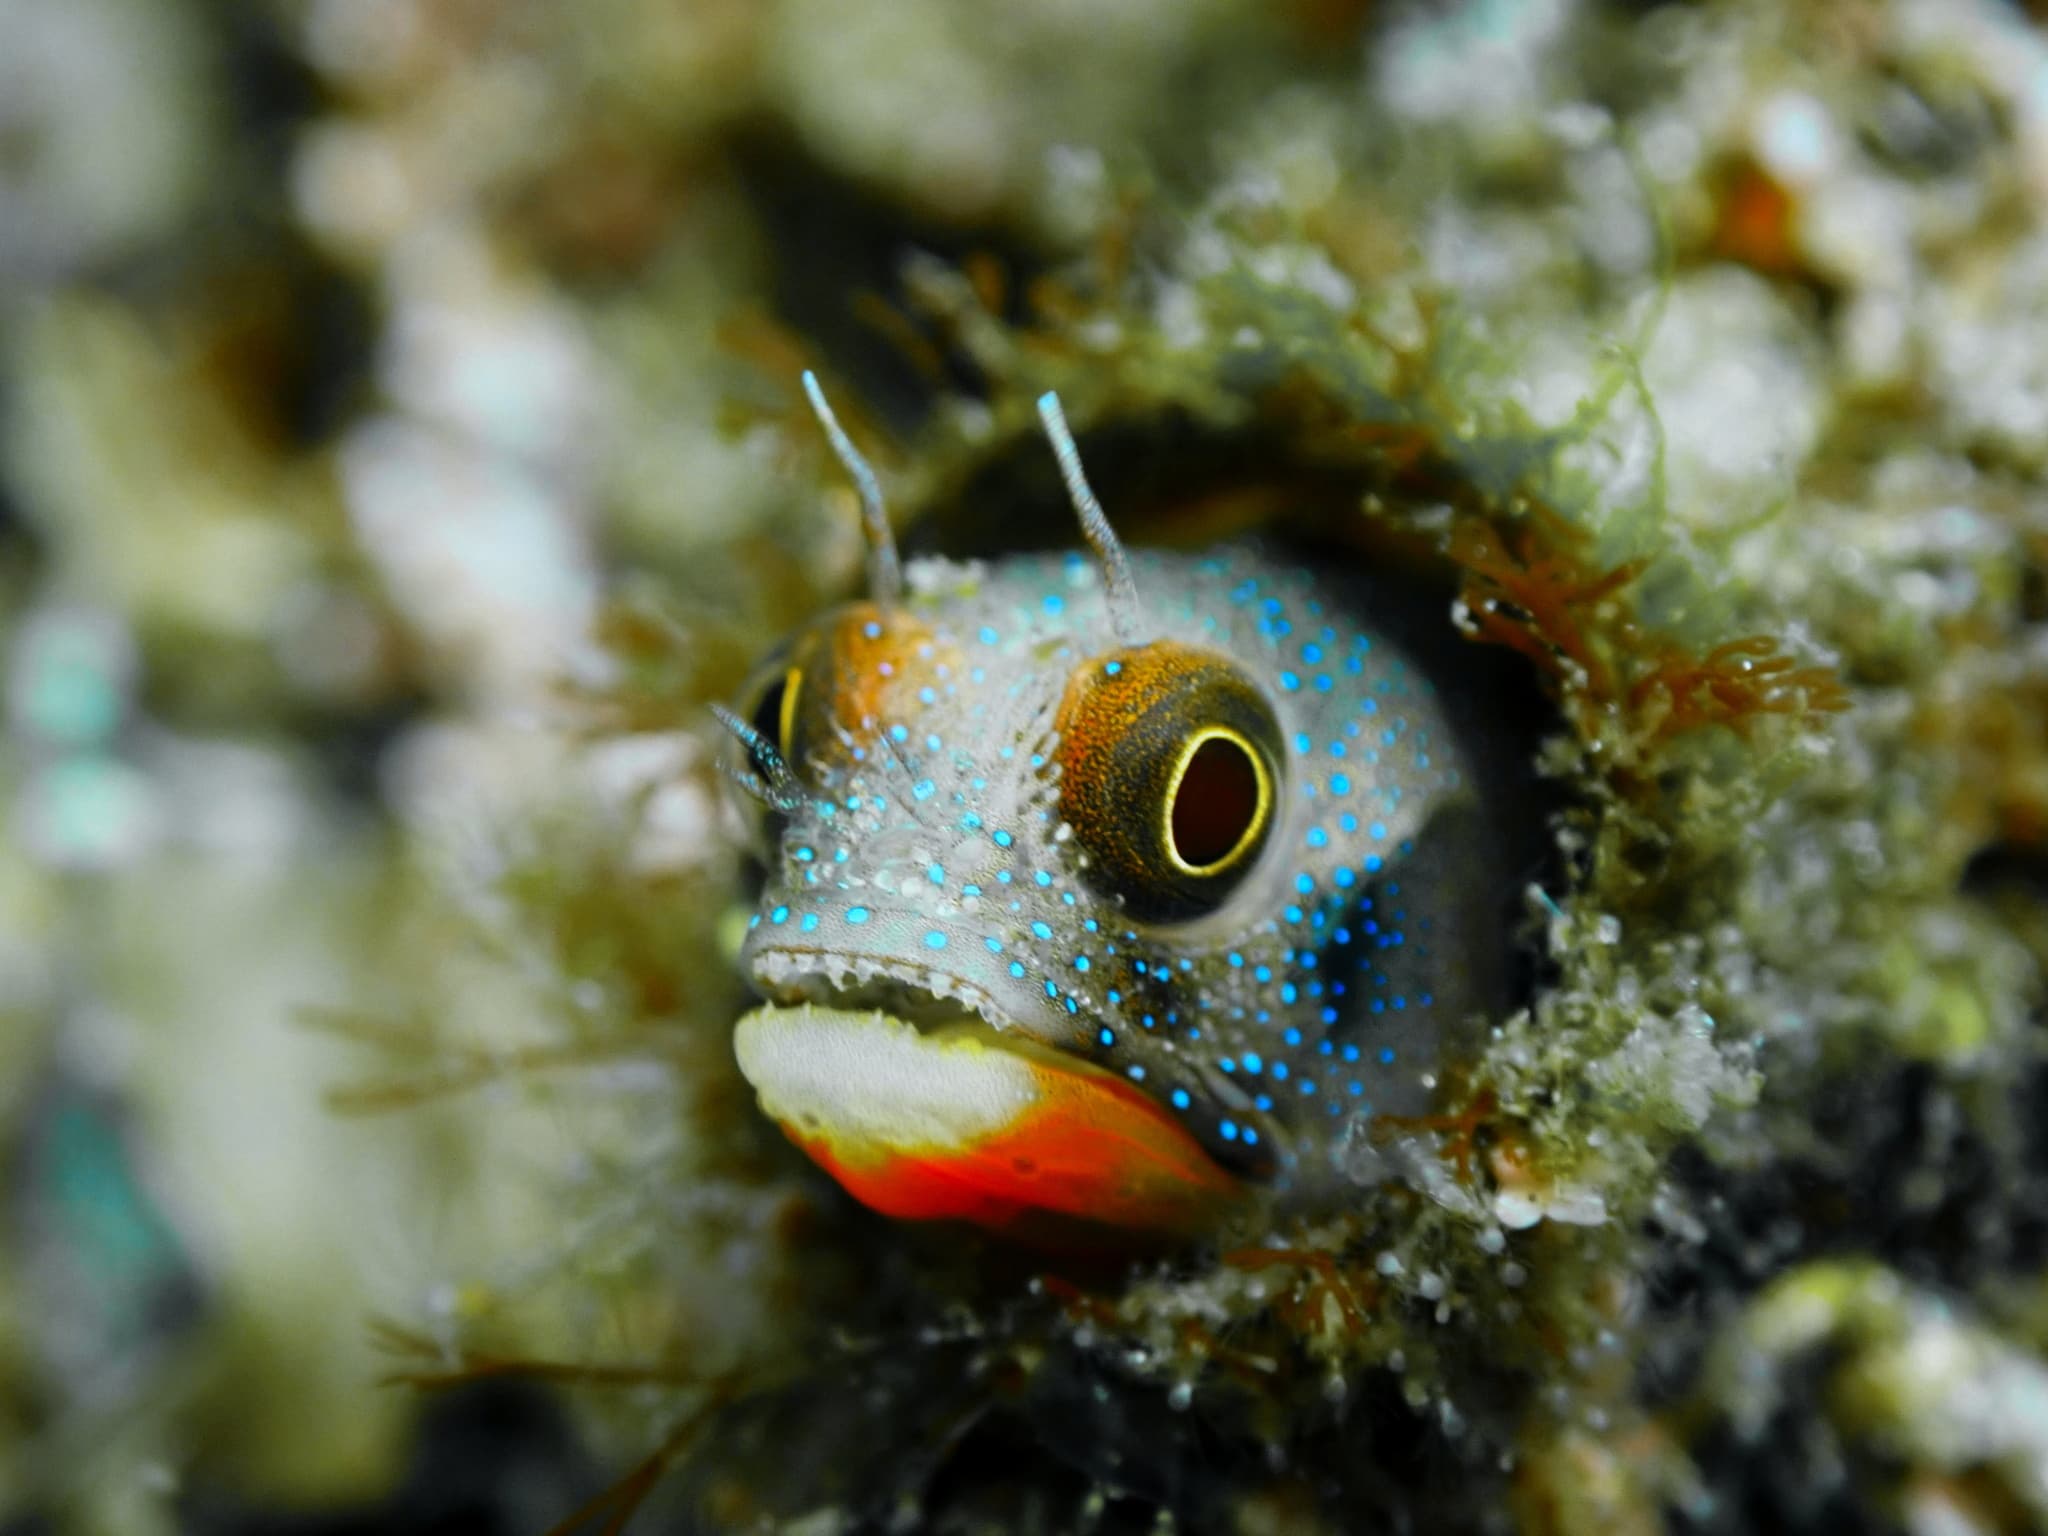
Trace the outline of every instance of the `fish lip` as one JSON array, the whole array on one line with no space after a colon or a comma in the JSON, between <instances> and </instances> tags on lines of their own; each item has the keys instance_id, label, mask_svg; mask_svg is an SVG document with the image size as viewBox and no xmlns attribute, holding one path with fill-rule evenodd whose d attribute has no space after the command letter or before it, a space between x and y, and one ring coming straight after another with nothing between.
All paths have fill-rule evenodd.
<instances>
[{"instance_id":1,"label":"fish lip","mask_svg":"<svg viewBox=\"0 0 2048 1536\"><path fill-rule=\"evenodd\" d=\"M1057 1042L1042 1041L1016 1017L1002 1009L988 990L941 968L925 967L923 984L905 979L902 970L882 971L871 956L839 950L780 948L756 957L750 967L750 981L765 1003L779 1007L819 1006L878 1011L892 1016L927 1034L965 1022L982 1024L993 1037L1029 1040L1058 1049ZM769 968L781 974L763 974Z\"/></svg>"},{"instance_id":2,"label":"fish lip","mask_svg":"<svg viewBox=\"0 0 2048 1536\"><path fill-rule=\"evenodd\" d=\"M782 943L754 954L747 965L748 979L766 1007L794 1011L808 1006L885 1014L930 1036L967 1026L989 1045L1013 1054L1046 1059L1055 1056L1098 1070L1106 1070L1076 1041L1089 1039L1099 1026L1090 1009L1077 1017L1080 1033L1068 1038L1048 1037L1001 1008L988 990L940 968L926 967L923 985L904 979L904 970L891 965L885 972L872 955L820 947L802 947ZM1260 1114L1261 1153L1249 1163L1229 1158L1228 1150L1205 1142L1206 1154L1239 1177L1267 1178L1286 1139L1271 1118ZM1214 1095L1215 1077L1206 1073L1187 1081ZM1149 1082L1138 1090L1157 1103L1164 1102L1164 1090ZM855 975L856 967L865 966L872 973L864 978ZM1243 1099L1242 1090L1230 1083L1228 1091ZM905 998L925 1006L903 1007ZM1258 1113L1246 1104L1243 1115Z\"/></svg>"}]
</instances>

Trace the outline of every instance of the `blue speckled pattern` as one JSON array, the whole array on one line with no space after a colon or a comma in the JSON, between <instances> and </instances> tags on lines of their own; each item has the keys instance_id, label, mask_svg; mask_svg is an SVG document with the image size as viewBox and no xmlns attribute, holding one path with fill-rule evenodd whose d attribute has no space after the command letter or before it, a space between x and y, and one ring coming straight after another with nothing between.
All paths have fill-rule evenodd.
<instances>
[{"instance_id":1,"label":"blue speckled pattern","mask_svg":"<svg viewBox=\"0 0 2048 1536\"><path fill-rule=\"evenodd\" d=\"M1465 798L1469 769L1427 677L1370 619L1350 587L1247 545L1199 556L1141 552L1131 558L1142 616L1136 641L1173 640L1229 656L1267 692L1283 741L1273 826L1255 865L1216 910L1186 923L1144 926L1090 882L1086 850L1060 818L1053 720L1072 674L1118 647L1097 565L1081 555L1017 557L993 565L913 562L902 605L929 638L899 676L873 680L886 712L837 723L836 739L793 766L803 789L789 805L742 963L770 1001L859 999L921 1018L968 1014L1119 1071L1173 1109L1220 1162L1256 1176L1298 1175L1377 1111L1414 1112L1426 1105L1442 1027L1468 1006L1448 890L1457 861L1432 853L1432 825Z\"/></svg>"}]
</instances>

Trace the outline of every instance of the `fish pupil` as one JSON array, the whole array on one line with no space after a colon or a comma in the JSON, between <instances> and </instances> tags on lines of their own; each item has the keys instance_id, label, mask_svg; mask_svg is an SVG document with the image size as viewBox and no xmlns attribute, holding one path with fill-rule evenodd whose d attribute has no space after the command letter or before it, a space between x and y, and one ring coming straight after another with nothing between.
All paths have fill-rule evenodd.
<instances>
[{"instance_id":1,"label":"fish pupil","mask_svg":"<svg viewBox=\"0 0 2048 1536\"><path fill-rule=\"evenodd\" d=\"M786 673L773 681L763 692L748 722L755 733L758 743L767 747L787 760L791 749L785 733L786 704L790 686L790 676ZM760 751L755 747L756 767L765 773L769 765L759 761Z\"/></svg>"},{"instance_id":2,"label":"fish pupil","mask_svg":"<svg viewBox=\"0 0 2048 1536\"><path fill-rule=\"evenodd\" d=\"M1258 815L1260 794L1256 770L1243 746L1225 738L1213 737L1198 746L1182 776L1171 810L1171 832L1175 851L1185 863L1204 869L1223 861L1236 851Z\"/></svg>"}]
</instances>

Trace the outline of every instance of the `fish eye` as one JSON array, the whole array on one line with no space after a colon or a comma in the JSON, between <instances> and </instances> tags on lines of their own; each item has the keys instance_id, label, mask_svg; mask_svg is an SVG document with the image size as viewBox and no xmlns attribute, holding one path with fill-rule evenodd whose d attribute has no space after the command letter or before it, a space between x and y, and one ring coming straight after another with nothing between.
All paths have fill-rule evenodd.
<instances>
[{"instance_id":1,"label":"fish eye","mask_svg":"<svg viewBox=\"0 0 2048 1536\"><path fill-rule=\"evenodd\" d=\"M1075 671L1060 708L1058 749L1060 810L1089 856L1089 878L1142 921L1187 921L1218 908L1256 862L1271 829L1280 781L1279 729L1273 711L1258 686L1229 658L1178 643L1161 642L1096 657Z\"/></svg>"},{"instance_id":2,"label":"fish eye","mask_svg":"<svg viewBox=\"0 0 2048 1536\"><path fill-rule=\"evenodd\" d=\"M803 692L804 670L784 649L758 668L735 702L737 707L722 714L732 738L727 744L725 765L729 781L737 787L743 811L758 852L765 858L779 840L785 810L784 801L799 769L799 708Z\"/></svg>"},{"instance_id":3,"label":"fish eye","mask_svg":"<svg viewBox=\"0 0 2048 1536\"><path fill-rule=\"evenodd\" d=\"M801 667L790 665L776 668L761 685L753 707L747 715L748 723L761 741L769 745L787 764L794 758L795 725L803 678Z\"/></svg>"}]
</instances>

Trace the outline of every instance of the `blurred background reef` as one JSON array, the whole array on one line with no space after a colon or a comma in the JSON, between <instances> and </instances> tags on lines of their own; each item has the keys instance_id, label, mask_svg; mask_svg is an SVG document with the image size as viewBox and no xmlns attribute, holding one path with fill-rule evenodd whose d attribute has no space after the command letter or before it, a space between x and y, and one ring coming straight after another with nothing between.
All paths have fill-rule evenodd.
<instances>
[{"instance_id":1,"label":"blurred background reef","mask_svg":"<svg viewBox=\"0 0 2048 1536\"><path fill-rule=\"evenodd\" d=\"M1990 0L1389 4L1336 0L0 0L0 1532L541 1531L594 1499L594 1530L654 1485L633 1529L978 1530L2048 1531L2048 38L2037 10ZM1443 569L1446 623L1525 660L1558 853L1525 881L1527 1005L1482 1033L1435 1122L1361 1150L1355 1215L1080 1282L864 1216L760 1123L729 1059L749 879L706 712L792 624L857 581L858 519L794 388L819 367L915 546L992 552L1035 540L1055 497L1028 402L1059 387L1112 512L1165 539L1263 519L1302 484Z\"/></svg>"}]
</instances>

